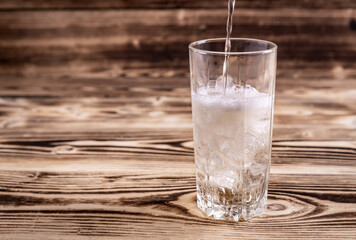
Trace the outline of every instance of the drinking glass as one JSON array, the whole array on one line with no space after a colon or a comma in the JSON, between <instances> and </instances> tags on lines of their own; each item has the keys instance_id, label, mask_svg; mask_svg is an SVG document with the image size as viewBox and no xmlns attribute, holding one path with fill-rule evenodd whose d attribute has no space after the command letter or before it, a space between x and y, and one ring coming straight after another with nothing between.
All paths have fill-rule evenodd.
<instances>
[{"instance_id":1,"label":"drinking glass","mask_svg":"<svg viewBox=\"0 0 356 240\"><path fill-rule=\"evenodd\" d=\"M219 219L231 220L235 221L246 220L263 213L267 205L267 190L270 166L276 69L277 53L277 45L271 42L255 39L231 38L231 52L224 52L225 38L211 39L194 42L189 45L192 107L194 140L194 152L196 167L197 199L198 207L209 216ZM223 76L224 63L228 74Z\"/></svg>"}]
</instances>

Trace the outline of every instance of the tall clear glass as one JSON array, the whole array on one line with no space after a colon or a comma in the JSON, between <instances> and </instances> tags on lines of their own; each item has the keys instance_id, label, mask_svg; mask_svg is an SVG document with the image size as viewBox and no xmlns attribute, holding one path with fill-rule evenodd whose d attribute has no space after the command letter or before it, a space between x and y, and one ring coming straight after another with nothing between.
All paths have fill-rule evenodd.
<instances>
[{"instance_id":1,"label":"tall clear glass","mask_svg":"<svg viewBox=\"0 0 356 240\"><path fill-rule=\"evenodd\" d=\"M218 219L235 220L233 221L246 220L263 213L267 205L267 192L271 152L275 84L277 51L277 47L274 43L261 40L236 38L231 40L231 52L224 53L225 39L211 39L194 42L189 45L190 57L191 88L194 140L194 150L196 167L197 199L198 207L208 215ZM223 76L224 60L227 59L227 77Z\"/></svg>"}]
</instances>

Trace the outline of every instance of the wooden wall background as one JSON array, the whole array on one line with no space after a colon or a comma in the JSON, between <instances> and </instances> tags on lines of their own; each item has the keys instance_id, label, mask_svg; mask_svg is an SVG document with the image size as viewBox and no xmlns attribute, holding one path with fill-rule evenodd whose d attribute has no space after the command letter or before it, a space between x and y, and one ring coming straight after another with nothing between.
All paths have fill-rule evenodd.
<instances>
[{"instance_id":1,"label":"wooden wall background","mask_svg":"<svg viewBox=\"0 0 356 240\"><path fill-rule=\"evenodd\" d=\"M175 1L151 0L132 1L114 0L99 1L95 0L84 1L2 0L0 4L0 50L1 54L0 59L1 68L7 73L32 73L40 71L44 73L56 73L60 75L77 75L94 74L99 77L126 76L130 76L132 70L141 72L152 67L168 72L166 68L176 71L180 69L187 71L187 44L200 38L225 37L226 1L207 0L201 1L179 0ZM348 66L355 61L356 4L354 0L318 0L314 1L304 0L293 1L281 0L239 0L237 4L234 19L233 37L249 37L266 39L276 42L279 47L279 60L280 66L291 63L296 66L301 62L319 66L332 67L339 64ZM152 74L151 68L147 74Z\"/></svg>"},{"instance_id":2,"label":"wooden wall background","mask_svg":"<svg viewBox=\"0 0 356 240\"><path fill-rule=\"evenodd\" d=\"M213 0L196 1L186 0L90 0L86 1L64 0L0 0L0 233L2 239L34 239L83 238L108 239L115 237L134 239L222 239L232 237L255 239L355 239L356 231L356 0L237 0L232 36L268 39L278 44L279 50L274 136L268 210L264 216L239 224L212 221L203 217L196 207L195 183L189 90L188 43L199 39L225 36L227 1Z\"/></svg>"}]
</instances>

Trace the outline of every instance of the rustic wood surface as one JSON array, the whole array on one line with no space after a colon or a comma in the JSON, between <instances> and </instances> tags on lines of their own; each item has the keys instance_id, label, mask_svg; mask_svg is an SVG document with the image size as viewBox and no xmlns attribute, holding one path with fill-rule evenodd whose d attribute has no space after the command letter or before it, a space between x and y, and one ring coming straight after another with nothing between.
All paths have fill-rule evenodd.
<instances>
[{"instance_id":1,"label":"rustic wood surface","mask_svg":"<svg viewBox=\"0 0 356 240\"><path fill-rule=\"evenodd\" d=\"M223 1L207 0L203 1L181 0L107 0L103 1L93 0L80 1L76 0L46 0L48 1L40 0L2 0L0 3L0 9L10 10L15 9L36 9L34 10L43 9L139 9L151 9L184 8L221 8L226 9L227 5L227 1ZM283 0L240 0L235 3L240 8L262 9L279 8L291 8L293 9L298 8L321 9L343 9L347 8L351 9L356 7L356 2L352 0L316 0L312 1L308 0L299 0L295 1Z\"/></svg>"},{"instance_id":2,"label":"rustic wood surface","mask_svg":"<svg viewBox=\"0 0 356 240\"><path fill-rule=\"evenodd\" d=\"M225 36L226 1L151 0L139 1L82 1L2 0L0 4L0 239L280 239L356 239L356 2L352 0L306 0L238 1L233 36L261 38L277 42L279 50L272 160L267 210L262 216L240 223L213 220L204 216L196 207L195 174L193 151L187 46L189 42L204 38Z\"/></svg>"}]
</instances>

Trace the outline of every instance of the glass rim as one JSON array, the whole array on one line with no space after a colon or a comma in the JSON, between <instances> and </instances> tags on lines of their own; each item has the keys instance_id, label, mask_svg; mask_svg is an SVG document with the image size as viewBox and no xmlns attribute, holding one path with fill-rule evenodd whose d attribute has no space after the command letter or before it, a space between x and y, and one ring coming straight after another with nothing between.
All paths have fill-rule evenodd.
<instances>
[{"instance_id":1,"label":"glass rim","mask_svg":"<svg viewBox=\"0 0 356 240\"><path fill-rule=\"evenodd\" d=\"M256 39L250 38L230 38L230 40L237 40L235 41L243 40L253 42L257 42L269 44L273 47L263 50L239 52L227 52L229 53L218 51L204 50L196 48L196 46L206 43L213 42L217 42L226 41L226 38L209 38L211 39L206 39L195 41L189 44L189 49L197 53L203 54L224 55L222 56L229 55L247 55L266 54L271 53L276 51L278 47L275 43L265 40Z\"/></svg>"}]
</instances>

